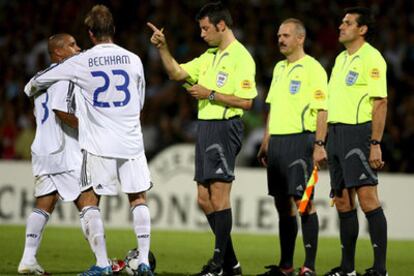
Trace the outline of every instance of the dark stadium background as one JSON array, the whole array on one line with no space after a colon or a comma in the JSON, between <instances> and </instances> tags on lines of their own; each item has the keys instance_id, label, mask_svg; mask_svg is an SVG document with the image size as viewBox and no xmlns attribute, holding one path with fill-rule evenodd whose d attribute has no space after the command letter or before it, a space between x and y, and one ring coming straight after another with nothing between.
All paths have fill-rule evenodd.
<instances>
[{"instance_id":1,"label":"dark stadium background","mask_svg":"<svg viewBox=\"0 0 414 276\"><path fill-rule=\"evenodd\" d=\"M94 4L101 3L108 5L113 13L117 28L116 43L138 54L144 63L147 84L146 103L142 116L142 123L147 154L149 158L169 145L182 142L191 142L194 137L194 124L196 117L195 101L189 97L179 85L168 81L156 51L149 42L151 33L145 22L150 21L164 28L170 48L178 61L186 61L202 53L207 48L199 35L199 29L194 17L197 11L206 1L153 0L149 1L101 1L83 0L67 1L37 0L33 1L17 0L0 0L0 159L30 159L30 145L34 135L35 128L31 103L23 92L24 85L34 73L49 66L46 47L47 38L54 33L67 32L73 35L82 49L91 47L83 21L86 13ZM330 75L335 56L343 49L337 41L338 26L343 14L343 8L357 4L373 8L377 19L377 35L373 43L383 54L388 64L388 91L389 101L386 128L383 140L383 155L386 162L386 171L414 173L414 1L404 0L351 1L297 0L249 0L245 1L224 1L229 7L235 23L234 30L238 39L246 45L256 61L257 69L256 79L259 92L252 111L246 113L244 117L247 131L245 139L247 148L241 157L242 164L255 166L255 148L260 139L267 109L264 103L275 63L282 58L278 51L276 32L281 21L289 17L296 17L304 21L308 33L306 51L320 61Z\"/></svg>"}]
</instances>

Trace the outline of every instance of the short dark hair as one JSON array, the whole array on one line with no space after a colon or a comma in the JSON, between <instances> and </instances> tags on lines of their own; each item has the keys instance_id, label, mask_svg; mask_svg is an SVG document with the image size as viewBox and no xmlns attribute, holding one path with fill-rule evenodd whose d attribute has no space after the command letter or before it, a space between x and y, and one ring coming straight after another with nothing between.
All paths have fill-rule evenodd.
<instances>
[{"instance_id":1,"label":"short dark hair","mask_svg":"<svg viewBox=\"0 0 414 276\"><path fill-rule=\"evenodd\" d=\"M357 14L358 16L356 20L358 26L367 26L368 29L365 35L366 40L367 39L372 38L375 32L375 19L370 9L365 7L349 7L351 8L347 8L344 10L345 14Z\"/></svg>"},{"instance_id":2,"label":"short dark hair","mask_svg":"<svg viewBox=\"0 0 414 276\"><path fill-rule=\"evenodd\" d=\"M208 17L210 21L213 25L217 25L222 19L230 29L233 25L233 21L230 13L228 9L220 2L216 2L214 3L209 3L203 6L197 14L196 16L196 20L198 21L206 17Z\"/></svg>"},{"instance_id":3,"label":"short dark hair","mask_svg":"<svg viewBox=\"0 0 414 276\"><path fill-rule=\"evenodd\" d=\"M107 37L112 37L115 32L115 28L113 18L111 13L109 9L104 5L95 5L88 13L85 19L84 23L97 39L101 39Z\"/></svg>"}]
</instances>

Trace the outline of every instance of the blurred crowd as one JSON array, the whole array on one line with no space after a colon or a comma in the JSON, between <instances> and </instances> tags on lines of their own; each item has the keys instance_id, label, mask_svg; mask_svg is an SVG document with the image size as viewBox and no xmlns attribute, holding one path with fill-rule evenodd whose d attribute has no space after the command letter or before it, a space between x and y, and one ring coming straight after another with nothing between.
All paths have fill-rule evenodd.
<instances>
[{"instance_id":1,"label":"blurred crowd","mask_svg":"<svg viewBox=\"0 0 414 276\"><path fill-rule=\"evenodd\" d=\"M108 5L113 13L117 28L115 38L117 43L140 56L144 64L147 86L145 107L142 114L142 122L146 151L149 159L164 148L176 143L193 142L195 135L196 103L179 84L169 81L163 70L157 51L149 43L151 32L146 26L147 20L164 29L170 49L179 62L188 61L205 51L206 45L200 37L199 27L194 18L197 11L207 1L189 0L120 0L104 1L82 0L38 0L34 1L16 0L0 0L0 159L30 159L30 147L35 131L32 104L23 92L24 84L38 71L48 67L47 38L54 33L67 32L73 35L82 49L91 47L83 21L87 12L94 4L101 3ZM256 78L259 95L255 101L253 109L244 115L246 130L244 147L238 162L244 165L258 166L255 156L263 134L263 128L268 109L264 101L268 91L274 65L283 57L278 53L277 30L280 22L289 17L299 18L305 23L307 30L306 52L319 60L329 75L336 55L343 49L337 41L338 29L345 6L360 5L372 8L377 18L377 35L373 43L383 54L388 64L388 90L389 100L387 122L382 146L387 172L414 172L414 2L407 0L330 1L326 0L297 1L287 0L234 0L225 2L233 15L235 36L248 48L256 62Z\"/></svg>"}]
</instances>

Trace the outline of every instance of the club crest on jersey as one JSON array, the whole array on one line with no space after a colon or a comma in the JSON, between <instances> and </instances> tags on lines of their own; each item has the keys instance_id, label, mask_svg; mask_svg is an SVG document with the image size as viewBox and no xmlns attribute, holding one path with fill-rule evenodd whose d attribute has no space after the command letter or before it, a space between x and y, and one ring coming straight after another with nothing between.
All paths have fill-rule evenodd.
<instances>
[{"instance_id":1,"label":"club crest on jersey","mask_svg":"<svg viewBox=\"0 0 414 276\"><path fill-rule=\"evenodd\" d=\"M359 75L360 74L354 71L349 71L345 79L346 85L349 86L354 85L357 80Z\"/></svg>"},{"instance_id":2,"label":"club crest on jersey","mask_svg":"<svg viewBox=\"0 0 414 276\"><path fill-rule=\"evenodd\" d=\"M228 78L228 73L227 73L220 71L217 75L216 79L216 83L217 87L223 87L225 84Z\"/></svg>"},{"instance_id":3,"label":"club crest on jersey","mask_svg":"<svg viewBox=\"0 0 414 276\"><path fill-rule=\"evenodd\" d=\"M289 92L292 94L297 94L295 93L299 92L299 90L301 85L301 81L293 80L291 80L289 87Z\"/></svg>"}]
</instances>

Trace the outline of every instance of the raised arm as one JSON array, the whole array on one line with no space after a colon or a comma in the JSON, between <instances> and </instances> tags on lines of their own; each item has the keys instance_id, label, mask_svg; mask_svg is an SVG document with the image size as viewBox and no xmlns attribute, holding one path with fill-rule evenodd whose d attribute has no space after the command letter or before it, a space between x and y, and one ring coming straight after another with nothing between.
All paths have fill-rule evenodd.
<instances>
[{"instance_id":1,"label":"raised arm","mask_svg":"<svg viewBox=\"0 0 414 276\"><path fill-rule=\"evenodd\" d=\"M72 57L64 62L51 65L50 67L42 71L37 73L25 86L24 91L27 96L31 97L44 91L57 81L64 80L74 80L76 71Z\"/></svg>"},{"instance_id":2,"label":"raised arm","mask_svg":"<svg viewBox=\"0 0 414 276\"><path fill-rule=\"evenodd\" d=\"M167 45L165 36L163 33L163 28L159 30L156 26L149 22L147 22L147 26L153 31L153 35L152 35L150 40L153 45L158 49L164 67L170 79L173 80L179 81L187 79L189 76L186 71L183 70L171 54L169 50Z\"/></svg>"}]
</instances>

